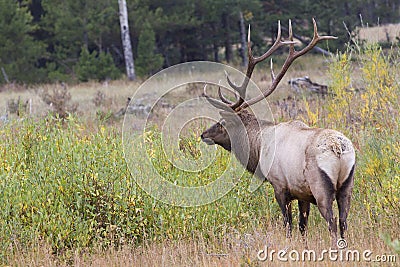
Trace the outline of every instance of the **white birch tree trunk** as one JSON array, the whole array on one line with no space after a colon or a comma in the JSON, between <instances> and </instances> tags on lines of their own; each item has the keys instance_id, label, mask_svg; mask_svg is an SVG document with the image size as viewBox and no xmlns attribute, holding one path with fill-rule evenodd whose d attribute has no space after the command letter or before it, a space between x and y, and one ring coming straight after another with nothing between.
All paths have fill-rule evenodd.
<instances>
[{"instance_id":1,"label":"white birch tree trunk","mask_svg":"<svg viewBox=\"0 0 400 267\"><path fill-rule=\"evenodd\" d=\"M118 0L119 6L119 13L121 32L121 36L124 54L125 60L126 70L127 76L129 80L134 80L135 78L135 73L133 56L129 31L128 18L128 14L127 9L126 0Z\"/></svg>"}]
</instances>

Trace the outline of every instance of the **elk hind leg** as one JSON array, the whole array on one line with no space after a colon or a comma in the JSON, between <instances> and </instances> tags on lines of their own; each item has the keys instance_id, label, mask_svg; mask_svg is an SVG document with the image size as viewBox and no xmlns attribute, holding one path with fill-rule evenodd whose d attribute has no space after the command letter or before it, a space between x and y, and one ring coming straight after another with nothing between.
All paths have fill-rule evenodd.
<instances>
[{"instance_id":1,"label":"elk hind leg","mask_svg":"<svg viewBox=\"0 0 400 267\"><path fill-rule=\"evenodd\" d=\"M339 211L339 222L340 234L341 238L345 239L345 232L347 229L347 218L350 207L351 198L352 190L354 182L353 176L354 174L354 164L348 176L348 177L339 189L336 195L337 202Z\"/></svg>"},{"instance_id":2,"label":"elk hind leg","mask_svg":"<svg viewBox=\"0 0 400 267\"><path fill-rule=\"evenodd\" d=\"M321 214L328 224L328 227L331 237L332 248L336 246L337 238L337 223L336 219L333 214L333 202L335 198L335 190L332 181L323 169L319 169L322 182L322 188L319 188L318 192L315 192L314 196L316 200L318 208Z\"/></svg>"}]
</instances>

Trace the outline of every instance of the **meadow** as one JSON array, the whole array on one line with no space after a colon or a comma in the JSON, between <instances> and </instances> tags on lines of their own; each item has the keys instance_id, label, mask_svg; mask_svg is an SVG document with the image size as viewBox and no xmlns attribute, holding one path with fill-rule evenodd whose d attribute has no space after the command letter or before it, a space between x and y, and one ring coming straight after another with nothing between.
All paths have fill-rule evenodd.
<instances>
[{"instance_id":1,"label":"meadow","mask_svg":"<svg viewBox=\"0 0 400 267\"><path fill-rule=\"evenodd\" d=\"M9 99L31 99L30 113L24 107L19 116L11 114L7 123L1 122L0 133L0 264L8 266L88 266L189 266L259 266L274 264L281 266L282 262L261 262L256 254L266 247L276 250L303 250L305 246L296 227L291 240L285 238L281 214L271 186L265 183L253 193L248 190L251 174L245 173L230 192L218 200L206 205L186 208L168 205L151 197L136 184L135 175L151 178L152 173L147 166L142 153L152 154L153 166L171 178L185 176L185 181L193 185L205 184L223 172L230 160L230 155L221 149L216 152L215 164L200 172L184 175L173 168L158 144L162 138L157 122L143 134L151 146L137 148L129 159L144 167L131 174L125 161L122 144L122 118L112 115L125 106L126 98L132 95L140 84L115 81L104 84L92 82L84 84L70 85L65 89L60 85L39 85L28 89L6 88L1 92L1 105L5 107ZM312 55L302 58L292 66L278 90L269 101L276 122L298 119L314 127L332 128L341 131L352 140L357 151L357 163L352 204L349 217L348 248L361 251L372 250L372 257L396 255L397 265L400 260L400 207L399 203L400 189L400 70L400 56L398 48L383 51L377 44L364 47L351 47L347 52L328 58ZM308 248L319 252L329 247L329 235L326 224L314 205L309 216ZM300 94L292 91L287 83L287 79L306 75L320 83L327 84L331 93L325 97L305 92ZM54 88L70 95L61 103L67 112L63 118L57 116L54 107L46 104L44 94L55 94ZM187 157L199 157L198 150L201 141L198 135L204 128L194 130L181 145L188 151ZM269 75L264 67L258 69L254 79L262 87L268 84ZM323 266L332 266L338 263L326 260ZM307 265L321 266L321 262L311 262ZM372 266L382 266L383 262L374 262ZM297 223L296 207L293 222ZM285 265L299 265L290 261ZM343 263L353 266L357 262ZM74 109L73 113L68 113L68 108Z\"/></svg>"}]
</instances>

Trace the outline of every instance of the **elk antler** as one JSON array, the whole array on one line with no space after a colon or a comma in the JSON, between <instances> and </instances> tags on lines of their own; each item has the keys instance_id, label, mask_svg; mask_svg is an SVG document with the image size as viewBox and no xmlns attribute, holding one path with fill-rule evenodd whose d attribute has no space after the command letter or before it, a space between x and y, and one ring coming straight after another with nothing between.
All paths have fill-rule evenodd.
<instances>
[{"instance_id":1,"label":"elk antler","mask_svg":"<svg viewBox=\"0 0 400 267\"><path fill-rule=\"evenodd\" d=\"M270 49L261 56L259 57L254 57L252 53L250 38L250 27L249 25L248 38L248 55L249 61L246 73L246 77L241 86L237 86L230 80L228 75L226 75L228 84L238 93L239 97L233 104L223 96L220 90L218 91L221 101L212 98L207 95L205 91L206 87L205 86L203 94L211 104L220 109L238 111L249 106L254 104L267 97L274 91L281 80L294 60L310 51L319 41L333 39L337 39L337 37L331 36L319 36L315 19L313 18L314 33L313 38L309 44L306 47L299 51L295 50L294 45L291 21L289 19L289 41L281 41L281 28L280 21L278 21L278 32L276 40ZM258 96L245 102L246 89L255 67L258 63L263 61L269 57L279 48L286 45L289 45L289 54L284 63L279 73L275 76L273 69L273 64L271 58L271 70L272 84L268 89Z\"/></svg>"},{"instance_id":2,"label":"elk antler","mask_svg":"<svg viewBox=\"0 0 400 267\"><path fill-rule=\"evenodd\" d=\"M227 73L225 72L228 84L239 94L239 98L233 103L226 99L222 94L219 88L219 95L222 102L217 100L213 99L206 94L205 89L203 94L209 101L213 105L218 108L221 108L221 104L228 104L229 110L234 110L239 107L243 104L245 100L246 90L254 69L256 65L272 55L277 49L285 45L295 43L292 41L282 41L281 34L281 25L279 20L278 23L278 32L276 40L269 50L259 57L254 57L252 52L251 45L250 37L251 33L250 28L250 24L248 31L248 40L247 44L248 52L248 65L246 73L246 77L241 86L236 86L230 79Z\"/></svg>"},{"instance_id":3,"label":"elk antler","mask_svg":"<svg viewBox=\"0 0 400 267\"><path fill-rule=\"evenodd\" d=\"M209 102L211 104L215 107L226 111L233 112L233 110L230 106L230 104L233 103L226 98L223 95L219 86L218 89L218 94L222 102L209 96L206 91L207 85L208 84L205 84L202 96L206 98ZM230 91L234 93L237 101L239 97L236 92L234 92L228 89Z\"/></svg>"},{"instance_id":4,"label":"elk antler","mask_svg":"<svg viewBox=\"0 0 400 267\"><path fill-rule=\"evenodd\" d=\"M260 95L254 98L249 100L240 107L245 108L256 103L265 98L269 96L276 88L279 83L280 82L290 66L294 61L294 60L312 50L317 43L323 40L336 39L338 38L334 36L319 36L317 29L317 25L315 20L316 19L312 18L314 31L313 38L309 44L300 51L296 51L293 43L289 45L289 54L284 63L280 71L276 77L273 73L272 66L272 59L271 62L271 67L272 83L268 90L267 90ZM293 35L291 22L289 19L289 40L293 42Z\"/></svg>"}]
</instances>

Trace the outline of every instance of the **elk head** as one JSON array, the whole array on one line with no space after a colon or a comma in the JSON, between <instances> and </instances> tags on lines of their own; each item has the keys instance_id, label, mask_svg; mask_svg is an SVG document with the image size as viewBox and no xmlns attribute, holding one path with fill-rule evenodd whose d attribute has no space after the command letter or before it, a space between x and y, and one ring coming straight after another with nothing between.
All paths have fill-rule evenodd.
<instances>
[{"instance_id":1,"label":"elk head","mask_svg":"<svg viewBox=\"0 0 400 267\"><path fill-rule=\"evenodd\" d=\"M221 146L228 151L231 151L231 144L229 136L227 131L225 128L226 122L223 118L221 120L202 133L201 136L202 141L209 145L213 145L216 144Z\"/></svg>"}]
</instances>

